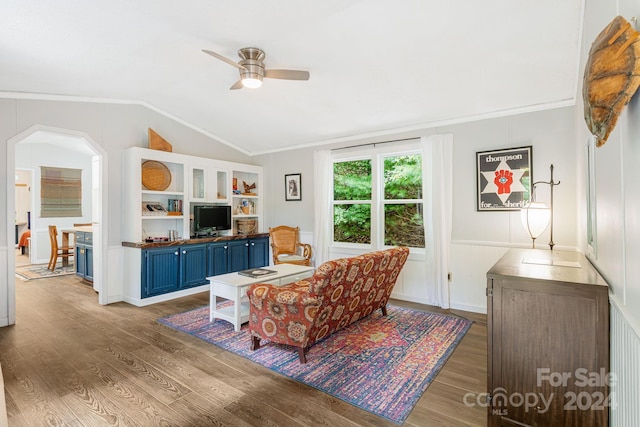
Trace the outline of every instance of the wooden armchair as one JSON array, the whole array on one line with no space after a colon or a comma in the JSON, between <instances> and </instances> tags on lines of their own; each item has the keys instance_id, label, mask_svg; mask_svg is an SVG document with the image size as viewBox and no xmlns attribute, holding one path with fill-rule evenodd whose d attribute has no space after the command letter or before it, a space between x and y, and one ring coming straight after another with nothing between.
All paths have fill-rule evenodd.
<instances>
[{"instance_id":1,"label":"wooden armchair","mask_svg":"<svg viewBox=\"0 0 640 427\"><path fill-rule=\"evenodd\" d=\"M299 227L291 227L282 225L269 229L274 264L286 263L309 266L312 254L312 250L311 245L300 243L298 235L299 231Z\"/></svg>"}]
</instances>

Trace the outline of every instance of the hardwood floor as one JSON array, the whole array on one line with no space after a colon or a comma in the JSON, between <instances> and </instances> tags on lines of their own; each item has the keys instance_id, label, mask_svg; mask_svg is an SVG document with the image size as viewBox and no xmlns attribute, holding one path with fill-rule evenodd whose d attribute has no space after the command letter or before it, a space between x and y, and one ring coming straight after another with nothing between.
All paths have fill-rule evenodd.
<instances>
[{"instance_id":1,"label":"hardwood floor","mask_svg":"<svg viewBox=\"0 0 640 427\"><path fill-rule=\"evenodd\" d=\"M16 280L17 321L14 326L0 328L0 360L5 382L6 400L10 426L267 426L395 426L392 423L191 336L156 323L159 317L208 304L208 293L141 308L124 303L100 306L94 290L73 275L29 281ZM486 426L486 412L483 408L466 406L462 399L467 392L482 393L486 391L486 317L471 313L457 313L477 320L405 422L404 426ZM393 301L394 304L432 311L443 311L429 306Z\"/></svg>"}]
</instances>

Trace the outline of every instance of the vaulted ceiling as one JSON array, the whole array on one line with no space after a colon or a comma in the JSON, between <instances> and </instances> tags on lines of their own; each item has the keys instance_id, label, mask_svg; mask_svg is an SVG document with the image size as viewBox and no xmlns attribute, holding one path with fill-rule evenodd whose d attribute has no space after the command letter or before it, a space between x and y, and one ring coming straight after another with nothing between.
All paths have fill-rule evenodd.
<instances>
[{"instance_id":1,"label":"vaulted ceiling","mask_svg":"<svg viewBox=\"0 0 640 427\"><path fill-rule=\"evenodd\" d=\"M99 1L57 0L5 0L0 3L0 90L8 97L21 93L141 102L177 118L253 155L292 147L431 127L436 125L573 104L576 95L582 16L582 0L456 0L353 0L245 0L241 2L201 0L121 0ZM266 51L266 67L309 70L310 81L265 80L260 89L228 90L240 77L237 69L200 51L206 48L238 61L237 50L251 45Z\"/></svg>"}]
</instances>

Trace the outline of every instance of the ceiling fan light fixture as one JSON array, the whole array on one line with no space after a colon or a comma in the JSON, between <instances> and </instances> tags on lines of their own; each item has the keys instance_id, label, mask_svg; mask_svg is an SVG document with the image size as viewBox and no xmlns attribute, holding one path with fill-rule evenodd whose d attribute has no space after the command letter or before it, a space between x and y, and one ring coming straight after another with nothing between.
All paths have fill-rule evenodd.
<instances>
[{"instance_id":1,"label":"ceiling fan light fixture","mask_svg":"<svg viewBox=\"0 0 640 427\"><path fill-rule=\"evenodd\" d=\"M266 70L263 61L266 55L261 49L251 47L241 49L237 52L242 60L236 62L210 50L203 49L203 52L239 69L240 79L230 87L230 90L237 90L244 87L249 88L259 88L262 84L263 78L267 78L289 80L309 80L309 72L300 70L276 69L272 69Z\"/></svg>"},{"instance_id":2,"label":"ceiling fan light fixture","mask_svg":"<svg viewBox=\"0 0 640 427\"><path fill-rule=\"evenodd\" d=\"M242 83L244 87L249 88L259 88L262 84L262 76L256 74L254 75L243 76L242 79Z\"/></svg>"}]
</instances>

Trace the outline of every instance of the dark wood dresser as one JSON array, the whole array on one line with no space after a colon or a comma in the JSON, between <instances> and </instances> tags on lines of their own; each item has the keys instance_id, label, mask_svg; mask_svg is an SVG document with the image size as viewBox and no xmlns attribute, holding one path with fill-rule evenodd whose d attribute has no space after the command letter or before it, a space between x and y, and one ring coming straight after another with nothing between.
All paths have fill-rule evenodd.
<instances>
[{"instance_id":1,"label":"dark wood dresser","mask_svg":"<svg viewBox=\"0 0 640 427\"><path fill-rule=\"evenodd\" d=\"M488 426L607 426L609 398L609 314L608 285L583 255L577 252L524 249L511 249L487 272L488 346L488 391L491 399L488 408Z\"/></svg>"}]
</instances>

